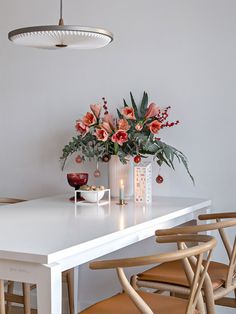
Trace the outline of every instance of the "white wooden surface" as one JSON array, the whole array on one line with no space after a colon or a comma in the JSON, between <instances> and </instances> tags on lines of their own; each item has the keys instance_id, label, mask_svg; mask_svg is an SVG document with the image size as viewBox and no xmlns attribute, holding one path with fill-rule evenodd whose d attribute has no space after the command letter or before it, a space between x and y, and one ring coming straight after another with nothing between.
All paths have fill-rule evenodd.
<instances>
[{"instance_id":1,"label":"white wooden surface","mask_svg":"<svg viewBox=\"0 0 236 314\"><path fill-rule=\"evenodd\" d=\"M68 201L68 195L61 195L13 205L0 206L0 278L37 284L38 314L61 314L61 271L77 266L135 243L152 236L157 228L164 228L174 226L194 219L199 212L206 211L212 205L210 201L198 199L161 197L154 198L153 203L146 206L129 201L127 206L121 207L114 201L109 205L99 207L95 206L76 207Z\"/></svg>"}]
</instances>

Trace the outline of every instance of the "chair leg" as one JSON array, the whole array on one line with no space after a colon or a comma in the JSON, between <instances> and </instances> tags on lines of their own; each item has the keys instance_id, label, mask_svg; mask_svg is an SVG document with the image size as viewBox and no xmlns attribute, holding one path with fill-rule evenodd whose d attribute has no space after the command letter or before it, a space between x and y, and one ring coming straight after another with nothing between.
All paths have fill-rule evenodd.
<instances>
[{"instance_id":1,"label":"chair leg","mask_svg":"<svg viewBox=\"0 0 236 314\"><path fill-rule=\"evenodd\" d=\"M30 284L26 283L21 284L23 285L23 290L24 306L24 314L31 314L31 310L30 295Z\"/></svg>"},{"instance_id":2,"label":"chair leg","mask_svg":"<svg viewBox=\"0 0 236 314\"><path fill-rule=\"evenodd\" d=\"M66 273L67 284L68 292L69 306L69 310L70 314L75 314L74 307L74 270L72 269Z\"/></svg>"},{"instance_id":3,"label":"chair leg","mask_svg":"<svg viewBox=\"0 0 236 314\"><path fill-rule=\"evenodd\" d=\"M203 286L204 290L204 296L207 313L208 314L216 314L215 308L215 304L213 292L211 287L205 282L204 282Z\"/></svg>"},{"instance_id":4,"label":"chair leg","mask_svg":"<svg viewBox=\"0 0 236 314\"><path fill-rule=\"evenodd\" d=\"M0 314L5 314L5 300L4 285L4 280L0 280Z\"/></svg>"},{"instance_id":5,"label":"chair leg","mask_svg":"<svg viewBox=\"0 0 236 314\"><path fill-rule=\"evenodd\" d=\"M13 294L14 286L14 281L8 281L7 289L7 293L9 294ZM9 301L7 301L6 310L6 314L10 314L11 310L11 302Z\"/></svg>"}]
</instances>

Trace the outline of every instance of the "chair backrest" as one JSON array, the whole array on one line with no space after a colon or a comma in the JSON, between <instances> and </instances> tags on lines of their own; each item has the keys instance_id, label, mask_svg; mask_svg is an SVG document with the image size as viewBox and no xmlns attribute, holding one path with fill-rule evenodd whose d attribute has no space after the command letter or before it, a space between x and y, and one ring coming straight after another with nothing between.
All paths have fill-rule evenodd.
<instances>
[{"instance_id":1,"label":"chair backrest","mask_svg":"<svg viewBox=\"0 0 236 314\"><path fill-rule=\"evenodd\" d=\"M145 314L153 314L152 310L144 301L130 284L123 270L124 267L133 267L179 260L182 260L186 271L189 275L188 277L191 287L186 314L193 314L195 311L197 303L201 294L201 290L207 271L210 261L211 254L213 249L216 245L216 240L212 236L192 234L191 235L163 236L158 238L161 243L179 243L179 250L167 253L161 253L156 255L131 258L114 260L97 261L90 263L90 269L106 269L115 268L117 272L120 282L124 290L130 297L133 302L140 311ZM196 257L194 271L190 262L192 257ZM188 242L195 243L195 246L189 248L184 244ZM203 265L203 257L205 253L207 256L207 262Z\"/></svg>"},{"instance_id":2,"label":"chair backrest","mask_svg":"<svg viewBox=\"0 0 236 314\"><path fill-rule=\"evenodd\" d=\"M200 215L198 220L211 220L213 219L217 221L214 223L199 225L193 226L177 227L169 229L164 229L158 230L154 233L158 236L170 235L185 234L204 232L214 230L218 230L229 259L228 268L227 279L226 277L225 287L228 288L232 285L233 280L236 269L236 236L233 245L231 245L224 228L235 227L236 225L236 213L230 212L225 213L219 213Z\"/></svg>"},{"instance_id":3,"label":"chair backrest","mask_svg":"<svg viewBox=\"0 0 236 314\"><path fill-rule=\"evenodd\" d=\"M0 204L14 204L16 203L23 202L26 201L22 199L8 198L0 198Z\"/></svg>"}]
</instances>

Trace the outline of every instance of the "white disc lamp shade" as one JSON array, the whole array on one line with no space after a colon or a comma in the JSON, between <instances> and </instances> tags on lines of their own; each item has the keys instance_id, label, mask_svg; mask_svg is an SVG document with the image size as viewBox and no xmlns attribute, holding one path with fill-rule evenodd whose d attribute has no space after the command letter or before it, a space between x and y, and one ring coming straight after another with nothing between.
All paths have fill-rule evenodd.
<instances>
[{"instance_id":1,"label":"white disc lamp shade","mask_svg":"<svg viewBox=\"0 0 236 314\"><path fill-rule=\"evenodd\" d=\"M9 32L8 36L9 40L18 45L27 46L36 48L49 49L60 49L64 48L81 49L90 49L101 48L107 45L112 42L113 38L113 34L106 30L98 28L88 27L73 25L65 25L62 16L62 0L60 0L60 16L59 25L51 25L35 26L17 29Z\"/></svg>"}]
</instances>

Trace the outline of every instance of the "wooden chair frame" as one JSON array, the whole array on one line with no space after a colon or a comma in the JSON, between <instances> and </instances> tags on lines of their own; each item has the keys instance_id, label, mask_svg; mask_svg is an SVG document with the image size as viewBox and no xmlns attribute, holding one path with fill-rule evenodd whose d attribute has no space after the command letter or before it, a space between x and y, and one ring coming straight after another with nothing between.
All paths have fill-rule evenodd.
<instances>
[{"instance_id":1,"label":"wooden chair frame","mask_svg":"<svg viewBox=\"0 0 236 314\"><path fill-rule=\"evenodd\" d=\"M120 282L123 289L131 299L136 307L144 314L153 314L152 310L137 292L135 288L129 282L124 272L123 268L141 266L178 260L182 260L187 273L190 275L188 277L191 287L186 314L193 314L200 299L202 299L201 290L207 271L210 261L211 254L213 249L216 245L216 240L212 236L204 235L198 235L188 235L166 236L161 237L158 239L164 243L179 243L179 250L174 252L167 253L163 253L156 255L112 260L98 261L90 263L90 269L108 269L115 268ZM196 270L194 273L190 261L188 260L194 256L196 256L195 264ZM190 248L185 245L185 242L190 242L202 243ZM207 254L207 262L204 266L202 263L204 254ZM199 314L204 314L205 312L204 306L199 309Z\"/></svg>"},{"instance_id":2,"label":"wooden chair frame","mask_svg":"<svg viewBox=\"0 0 236 314\"><path fill-rule=\"evenodd\" d=\"M203 286L204 294L208 314L215 313L215 304L230 307L236 308L236 280L235 276L236 268L236 237L232 248L224 229L231 227L236 226L236 219L231 218L236 218L236 213L220 213L218 214L208 214L198 216L199 220L207 220L216 219L215 223L193 226L179 227L170 229L156 230L157 242L161 242L159 237L166 235L173 235L195 233L204 232L214 230L218 230L229 259L227 278L224 286L222 286L213 291L211 281L209 275L207 275ZM164 291L169 291L174 294L188 295L190 292L189 288L169 283L165 283L140 280L139 281L136 276L132 280L134 285L141 287L147 287ZM235 298L226 297L232 290L235 294ZM229 219L231 220L222 220L223 219Z\"/></svg>"}]
</instances>

